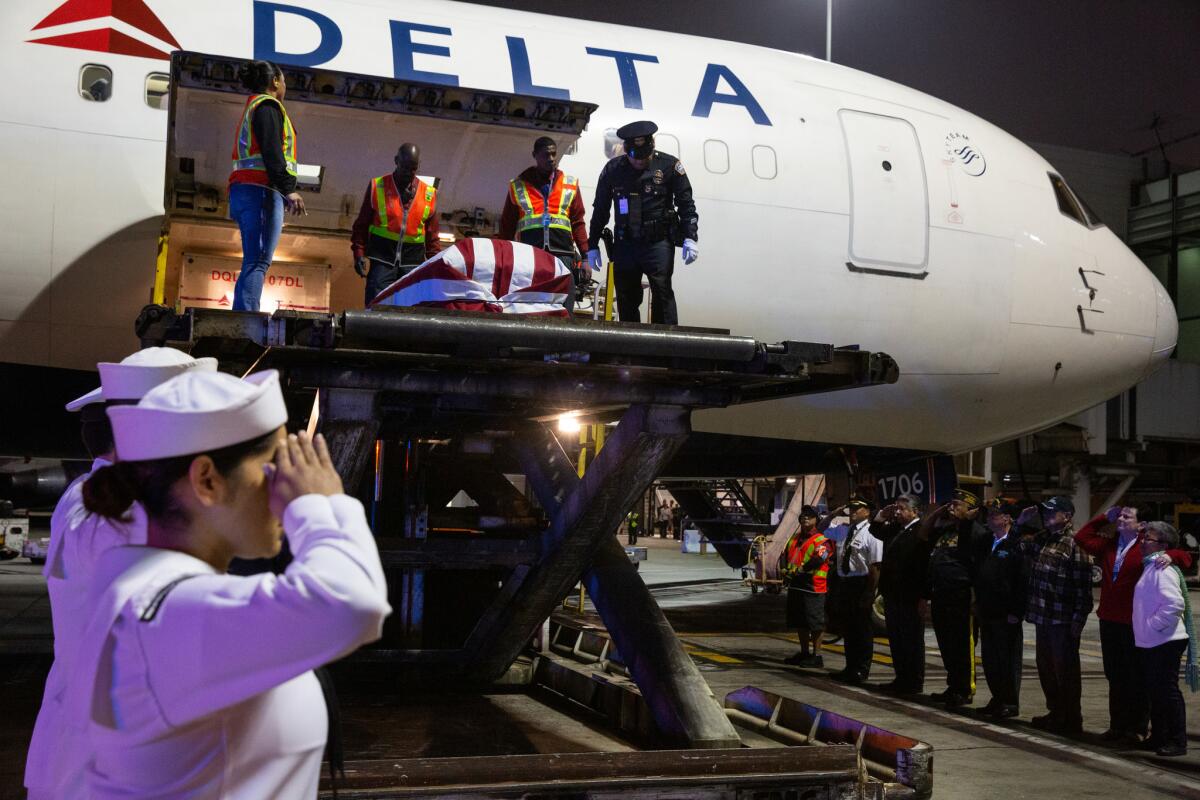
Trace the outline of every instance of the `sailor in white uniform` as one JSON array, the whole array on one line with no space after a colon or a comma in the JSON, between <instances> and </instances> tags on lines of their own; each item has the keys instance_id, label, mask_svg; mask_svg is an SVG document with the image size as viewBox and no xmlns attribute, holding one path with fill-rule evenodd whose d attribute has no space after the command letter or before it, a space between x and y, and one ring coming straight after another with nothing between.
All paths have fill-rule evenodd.
<instances>
[{"instance_id":1,"label":"sailor in white uniform","mask_svg":"<svg viewBox=\"0 0 1200 800\"><path fill-rule=\"evenodd\" d=\"M137 405L109 408L118 461L89 477L83 494L89 510L114 519L135 500L144 506L148 521L146 545L109 549L98 565L93 609L76 659L78 678L68 692L68 706L87 726L92 757L87 776L89 796L96 798L315 798L327 727L327 712L313 668L377 639L390 609L380 559L361 504L345 494L322 437L285 434L286 410L274 370L240 379L220 373L188 372L149 391ZM282 575L228 576L224 571L233 558L261 558L276 555L286 534L294 559Z\"/></svg>"},{"instance_id":2,"label":"sailor in white uniform","mask_svg":"<svg viewBox=\"0 0 1200 800\"><path fill-rule=\"evenodd\" d=\"M51 519L50 542L44 571L51 603L55 657L45 684L44 695L27 756L25 783L31 800L78 798L85 795L86 735L82 727L67 725L63 703L68 677L74 674L75 653L88 612L93 571L101 554L110 548L128 544L146 544L146 521L140 505L134 503L123 520L111 520L87 512L83 504L83 482L92 472L113 462L112 430L104 406L136 403L149 389L188 370L215 371L218 363L212 358L195 359L177 349L145 348L116 363L99 363L101 387L69 403L66 410L80 413L84 442L94 459L90 472L70 485L57 505Z\"/></svg>"}]
</instances>

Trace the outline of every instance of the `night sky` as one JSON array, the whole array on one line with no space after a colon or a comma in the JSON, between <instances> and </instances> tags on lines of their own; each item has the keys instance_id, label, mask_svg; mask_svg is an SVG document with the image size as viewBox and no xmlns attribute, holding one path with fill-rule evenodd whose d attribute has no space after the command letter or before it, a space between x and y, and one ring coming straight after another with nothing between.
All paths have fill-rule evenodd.
<instances>
[{"instance_id":1,"label":"night sky","mask_svg":"<svg viewBox=\"0 0 1200 800\"><path fill-rule=\"evenodd\" d=\"M1164 141L1200 131L1200 0L834 0L833 61L928 92L985 118L1023 139L1113 153L1132 153L1156 146L1150 123L1157 113ZM572 5L556 0L482 0L489 5L707 36L824 56L826 0L580 0ZM1200 136L1167 148L1172 163L1200 166ZM1159 162L1156 150L1151 156L1153 170Z\"/></svg>"}]
</instances>

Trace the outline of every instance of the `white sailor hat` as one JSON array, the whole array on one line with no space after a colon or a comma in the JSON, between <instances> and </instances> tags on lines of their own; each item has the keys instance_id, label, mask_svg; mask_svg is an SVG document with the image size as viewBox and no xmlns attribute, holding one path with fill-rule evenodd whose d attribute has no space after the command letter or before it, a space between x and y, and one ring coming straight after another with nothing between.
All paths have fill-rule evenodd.
<instances>
[{"instance_id":1,"label":"white sailor hat","mask_svg":"<svg viewBox=\"0 0 1200 800\"><path fill-rule=\"evenodd\" d=\"M218 362L213 358L195 358L174 348L150 347L135 352L118 363L102 362L97 365L102 386L66 404L66 410L75 412L90 404L114 400L137 401L152 388L175 376L191 370L216 372Z\"/></svg>"},{"instance_id":2,"label":"white sailor hat","mask_svg":"<svg viewBox=\"0 0 1200 800\"><path fill-rule=\"evenodd\" d=\"M220 372L192 370L177 376L147 392L137 405L111 406L106 410L112 424L117 458L123 461L143 461L204 453L255 439L276 429L287 421L288 415L279 384L278 371L268 370L253 374L242 379Z\"/></svg>"}]
</instances>

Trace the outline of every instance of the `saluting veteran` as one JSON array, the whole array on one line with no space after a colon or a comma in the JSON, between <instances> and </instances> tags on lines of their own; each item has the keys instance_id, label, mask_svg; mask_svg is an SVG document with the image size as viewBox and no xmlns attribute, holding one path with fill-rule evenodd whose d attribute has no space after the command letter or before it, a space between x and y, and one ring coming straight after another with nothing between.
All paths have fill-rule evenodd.
<instances>
[{"instance_id":1,"label":"saluting veteran","mask_svg":"<svg viewBox=\"0 0 1200 800\"><path fill-rule=\"evenodd\" d=\"M141 350L116 363L98 363L101 387L65 405L67 410L80 413L83 442L94 459L90 472L70 485L58 503L51 518L50 543L43 572L46 577L52 615L54 656L27 756L25 782L30 800L85 797L86 732L82 726L70 724L63 702L70 677L75 675L75 654L89 610L93 575L98 559L108 549L124 545L143 545L146 541L146 520L143 508L135 502L121 520L111 520L86 512L83 500L83 483L89 475L113 462L113 438L105 407L135 403L153 387L189 370L215 372L218 363L212 358L195 359L176 349L152 347Z\"/></svg>"},{"instance_id":2,"label":"saluting veteran","mask_svg":"<svg viewBox=\"0 0 1200 800\"><path fill-rule=\"evenodd\" d=\"M390 612L379 556L360 503L344 494L323 439L285 433L287 415L276 371L265 371L242 380L225 374L192 371L154 388L136 405L110 408L118 461L94 473L83 486L88 511L119 520L133 501L143 504L148 518L147 545L115 548L104 555L97 570L98 593L77 658L77 676L67 702L87 727L93 755L87 776L91 798L315 798L328 723L322 693L312 669L379 637L383 620ZM224 574L231 559L269 557L278 552L285 534L295 558L284 573L240 577Z\"/></svg>"}]
</instances>

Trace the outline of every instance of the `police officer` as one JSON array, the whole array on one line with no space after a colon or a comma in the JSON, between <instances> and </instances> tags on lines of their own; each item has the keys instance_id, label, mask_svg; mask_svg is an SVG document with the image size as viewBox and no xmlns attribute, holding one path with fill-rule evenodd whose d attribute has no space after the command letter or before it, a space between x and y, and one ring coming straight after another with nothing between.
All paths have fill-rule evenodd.
<instances>
[{"instance_id":1,"label":"police officer","mask_svg":"<svg viewBox=\"0 0 1200 800\"><path fill-rule=\"evenodd\" d=\"M417 175L420 164L420 150L416 144L403 143L394 158L395 168L392 173L374 178L367 187L359 213L352 227L351 244L356 274L366 279L365 305L369 306L372 300L387 287L439 252L438 237L437 190L423 182Z\"/></svg>"},{"instance_id":2,"label":"police officer","mask_svg":"<svg viewBox=\"0 0 1200 800\"><path fill-rule=\"evenodd\" d=\"M682 245L684 264L690 264L698 258L698 220L690 183L683 166L676 157L654 150L654 135L658 125L649 121L638 121L623 126L616 133L624 142L625 154L611 159L601 172L595 197L588 241L588 261L593 270L601 269L601 258L598 246L601 232L609 221L610 208L615 206L615 229L614 276L619 314L622 321L640 321L641 275L647 276L652 293L651 322L674 325L679 323L671 281L675 245Z\"/></svg>"}]
</instances>

